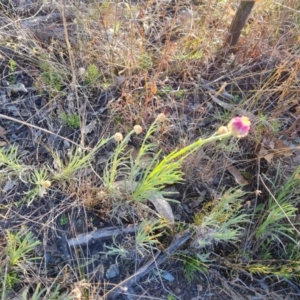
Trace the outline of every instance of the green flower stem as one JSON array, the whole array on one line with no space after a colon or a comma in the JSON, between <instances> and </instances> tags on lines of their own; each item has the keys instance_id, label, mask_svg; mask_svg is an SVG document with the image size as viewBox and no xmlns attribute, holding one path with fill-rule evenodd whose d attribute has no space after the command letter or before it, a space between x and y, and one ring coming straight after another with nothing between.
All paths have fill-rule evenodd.
<instances>
[{"instance_id":1,"label":"green flower stem","mask_svg":"<svg viewBox=\"0 0 300 300\"><path fill-rule=\"evenodd\" d=\"M200 139L188 146L180 150L175 150L161 160L152 170L148 169L143 179L138 185L133 194L134 199L140 199L137 201L142 201L148 199L149 195L162 190L165 185L167 185L181 182L183 179L183 174L180 170L184 159L201 147L207 143L228 138L233 135L229 132L230 133L220 134L216 133L208 138L204 139ZM157 155L155 159L159 158Z\"/></svg>"},{"instance_id":2,"label":"green flower stem","mask_svg":"<svg viewBox=\"0 0 300 300\"><path fill-rule=\"evenodd\" d=\"M226 138L228 138L232 136L231 132L230 132L223 134L219 135L216 133L211 136L211 137L204 139L200 139L193 143L187 146L180 150L176 150L172 152L163 159L164 163L166 163L174 160L181 156L180 160L183 160L189 155L199 148L208 143L211 142L218 140L222 140Z\"/></svg>"}]
</instances>

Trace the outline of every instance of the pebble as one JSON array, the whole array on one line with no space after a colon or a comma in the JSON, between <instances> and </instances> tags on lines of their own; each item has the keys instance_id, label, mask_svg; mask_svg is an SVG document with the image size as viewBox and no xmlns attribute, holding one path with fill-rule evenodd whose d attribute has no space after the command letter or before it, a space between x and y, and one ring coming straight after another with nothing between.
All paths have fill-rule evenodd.
<instances>
[{"instance_id":1,"label":"pebble","mask_svg":"<svg viewBox=\"0 0 300 300\"><path fill-rule=\"evenodd\" d=\"M106 277L107 279L111 279L119 275L120 271L119 272L119 268L116 264L112 264L107 270L106 273Z\"/></svg>"},{"instance_id":2,"label":"pebble","mask_svg":"<svg viewBox=\"0 0 300 300\"><path fill-rule=\"evenodd\" d=\"M161 275L163 278L170 282L173 282L175 280L174 276L170 273L166 271L164 271Z\"/></svg>"}]
</instances>

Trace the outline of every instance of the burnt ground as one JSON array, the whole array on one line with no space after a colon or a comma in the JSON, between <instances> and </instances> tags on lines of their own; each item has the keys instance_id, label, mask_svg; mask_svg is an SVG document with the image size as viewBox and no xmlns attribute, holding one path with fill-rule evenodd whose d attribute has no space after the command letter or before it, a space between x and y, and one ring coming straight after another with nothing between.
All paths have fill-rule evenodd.
<instances>
[{"instance_id":1,"label":"burnt ground","mask_svg":"<svg viewBox=\"0 0 300 300\"><path fill-rule=\"evenodd\" d=\"M120 293L110 293L153 259L154 263L167 252L171 244L191 229L196 212L201 211L209 201L219 199L224 191L241 186L245 194L241 200L241 209L254 223L258 217L253 217L256 208L268 201L270 188L276 194L277 185L283 186L300 164L300 145L298 48L290 49L287 36L290 32L282 25L278 45L264 45L253 50L253 45L240 45L234 60L218 66L208 52L207 61L195 58L178 65L171 59L164 65L154 60L149 64L147 56L143 56L140 68L123 68L121 61L104 59L101 50L93 52L93 47L104 41L92 34L103 25L97 18L86 27L77 20L79 7L70 5L65 13L68 28L71 51L66 45L61 7L48 5L42 6L35 1L25 1L28 6L11 6L9 2L0 5L0 31L5 31L0 43L0 143L3 150L16 146L22 172L17 175L2 162L0 210L0 227L2 237L6 231L31 231L41 243L32 254L37 259L27 264L27 271L18 273L19 279L7 295L8 299L17 299L26 287L31 296L38 283L51 288L59 284L61 293L67 292L71 299L211 299L300 299L299 266L289 265L292 277L260 272L250 272L248 267L254 264L276 265L292 258L279 253L288 253L283 244L290 245L286 238L262 248L252 233L253 228L245 224L248 229L236 243L214 243L199 250L194 244L194 235L190 233L189 238L158 266L144 275ZM137 251L134 233L126 234L127 226L137 226L145 219L155 220L156 213L152 203L146 202L143 206L127 201L118 205L103 195L103 170L116 145L112 140L96 153L88 167L73 173L69 178L55 178L61 169L57 156L65 165L76 147L84 145L86 153L97 144L102 137L110 136L119 130L125 134L137 123L148 128L160 111L166 114L168 122L156 138L163 155L200 137L208 136L234 116L249 113L253 125L250 135L244 139L206 146L202 151L188 158L182 168L185 175L184 183L173 186L178 202L171 204L176 224L161 231L158 244L143 252ZM99 230L104 230L111 227L124 228L121 235L93 239L76 247L69 246L71 239ZM166 15L179 22L186 12L177 7L177 16L171 6L161 7L159 11L151 7L150 2L140 3L144 13L152 14L154 19L164 25L161 11L165 8ZM156 56L155 47L162 47L166 44L168 28L147 37L149 54ZM37 192L37 187L32 178L34 170L45 168L52 185L44 192ZM226 93L219 103L208 96L212 89L218 92L225 81L227 94L234 95L229 107ZM95 77L81 78L79 67L88 66L95 61L99 64ZM66 121L65 116L80 116L81 126ZM142 138L135 136L130 142L131 149L139 148ZM117 255L109 254L110 246L124 251ZM197 253L210 255L201 262L195 258ZM174 30L174 41L180 42L180 31ZM86 43L76 41L76 34L84 35ZM51 299L46 292L40 299ZM102 17L106 21L111 17L108 13ZM294 222L299 230L297 213ZM74 70L79 72L74 83ZM293 233L293 238L298 241L297 233ZM18 23L11 21L19 17ZM263 255L265 250L270 256Z\"/></svg>"}]
</instances>

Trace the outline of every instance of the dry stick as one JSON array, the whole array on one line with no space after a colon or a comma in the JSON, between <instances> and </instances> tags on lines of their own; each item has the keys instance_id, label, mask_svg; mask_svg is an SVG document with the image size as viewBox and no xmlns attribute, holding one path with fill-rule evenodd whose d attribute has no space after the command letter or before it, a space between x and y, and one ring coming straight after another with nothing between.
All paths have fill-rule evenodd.
<instances>
[{"instance_id":1,"label":"dry stick","mask_svg":"<svg viewBox=\"0 0 300 300\"><path fill-rule=\"evenodd\" d=\"M69 239L67 244L71 247L79 246L85 244L89 242L93 239L105 239L114 237L114 236L126 233L129 234L136 233L138 229L138 226L129 226L124 228L112 227L104 228L87 233L81 234L74 238Z\"/></svg>"},{"instance_id":2,"label":"dry stick","mask_svg":"<svg viewBox=\"0 0 300 300\"><path fill-rule=\"evenodd\" d=\"M255 1L253 0L249 1L242 0L240 3L237 11L232 22L229 30L229 34L225 42L225 47L229 47L232 48L236 45L238 41L243 28L244 27L248 17L255 3Z\"/></svg>"},{"instance_id":3,"label":"dry stick","mask_svg":"<svg viewBox=\"0 0 300 300\"><path fill-rule=\"evenodd\" d=\"M62 0L60 1L62 17L64 30L65 38L67 49L69 55L69 59L71 67L72 75L72 87L74 90L76 98L78 112L80 111L79 98L77 88L77 81L75 68L73 52L72 53L71 45L69 40L69 36L67 28L66 14L65 9L65 5L66 5L65 1ZM81 135L81 144L83 148L84 146L84 134L83 125L83 121L82 118L80 123Z\"/></svg>"},{"instance_id":4,"label":"dry stick","mask_svg":"<svg viewBox=\"0 0 300 300\"><path fill-rule=\"evenodd\" d=\"M114 299L117 295L128 292L128 289L140 279L155 268L165 262L169 256L175 252L179 248L183 245L190 239L191 235L190 231L187 230L174 239L170 246L169 246L165 252L161 253L160 251L151 259L134 274L123 281L107 293L104 295L104 299Z\"/></svg>"},{"instance_id":5,"label":"dry stick","mask_svg":"<svg viewBox=\"0 0 300 300\"><path fill-rule=\"evenodd\" d=\"M1 114L0 113L0 118L6 119L17 123L31 127L56 136L71 143L84 150L88 150L88 148L85 148L81 146L73 141L67 138L55 133L43 128L37 126L26 122L24 121L19 120L15 118L11 117Z\"/></svg>"}]
</instances>

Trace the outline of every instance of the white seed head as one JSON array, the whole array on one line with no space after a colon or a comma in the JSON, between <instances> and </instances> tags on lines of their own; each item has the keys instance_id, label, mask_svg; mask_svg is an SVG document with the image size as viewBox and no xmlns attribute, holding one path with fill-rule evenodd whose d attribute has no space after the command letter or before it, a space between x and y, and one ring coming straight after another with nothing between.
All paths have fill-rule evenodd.
<instances>
[{"instance_id":1,"label":"white seed head","mask_svg":"<svg viewBox=\"0 0 300 300\"><path fill-rule=\"evenodd\" d=\"M136 134L140 134L143 130L143 128L139 125L135 125L134 128L133 128Z\"/></svg>"},{"instance_id":2,"label":"white seed head","mask_svg":"<svg viewBox=\"0 0 300 300\"><path fill-rule=\"evenodd\" d=\"M114 137L115 141L119 142L123 140L123 136L120 132L116 132L118 133L115 133Z\"/></svg>"},{"instance_id":3,"label":"white seed head","mask_svg":"<svg viewBox=\"0 0 300 300\"><path fill-rule=\"evenodd\" d=\"M42 182L42 187L46 188L46 189L50 187L51 185L51 181L47 180L46 180Z\"/></svg>"},{"instance_id":4,"label":"white seed head","mask_svg":"<svg viewBox=\"0 0 300 300\"><path fill-rule=\"evenodd\" d=\"M164 122L166 119L166 115L164 113L160 113L157 117L157 120L160 122Z\"/></svg>"}]
</instances>

